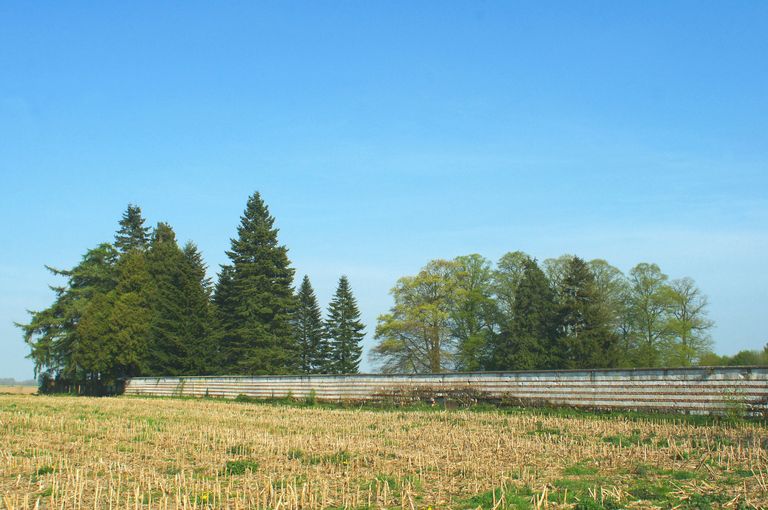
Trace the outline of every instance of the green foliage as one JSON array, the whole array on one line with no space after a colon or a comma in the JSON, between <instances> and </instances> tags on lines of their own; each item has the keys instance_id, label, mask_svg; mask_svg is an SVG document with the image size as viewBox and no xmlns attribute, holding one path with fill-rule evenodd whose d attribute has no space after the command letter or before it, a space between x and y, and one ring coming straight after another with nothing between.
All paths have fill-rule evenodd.
<instances>
[{"instance_id":1,"label":"green foliage","mask_svg":"<svg viewBox=\"0 0 768 510\"><path fill-rule=\"evenodd\" d=\"M180 249L171 226L160 222L150 237L139 207L130 204L120 219L114 245L103 244L87 252L79 264L70 270L48 269L67 282L54 288L55 298L51 307L31 313L29 324L19 324L45 390L103 394L117 389L122 379L137 375L332 373L357 373L365 330L347 278L342 276L324 322L308 277L304 277L296 296L292 287L294 273L285 246L279 245L274 220L259 193L250 196L214 292L198 248L191 242ZM438 372L454 370L504 370L558 368L608 368L618 366L688 366L693 364L768 365L768 351L744 351L732 357L719 357L710 352L712 322L707 315L707 298L689 277L670 281L656 264L638 263L626 276L601 258L587 262L570 254L543 262L543 270L524 252L509 252L494 266L479 254L429 262L417 275L400 278L392 291L394 306L378 319L375 337L378 342L370 356L386 372Z\"/></svg>"},{"instance_id":2,"label":"green foliage","mask_svg":"<svg viewBox=\"0 0 768 510\"><path fill-rule=\"evenodd\" d=\"M511 485L506 485L502 488L497 488L469 498L461 502L460 508L466 508L490 510L498 507L498 502L503 499L506 503L504 510L518 509L520 510L532 508L531 499L533 492L529 487L518 487Z\"/></svg>"},{"instance_id":3,"label":"green foliage","mask_svg":"<svg viewBox=\"0 0 768 510\"><path fill-rule=\"evenodd\" d=\"M147 247L149 239L149 228L144 226L144 219L142 216L141 208L130 203L119 222L120 228L115 236L115 247L124 254L134 250L143 251Z\"/></svg>"},{"instance_id":4,"label":"green foliage","mask_svg":"<svg viewBox=\"0 0 768 510\"><path fill-rule=\"evenodd\" d=\"M66 278L65 286L52 287L55 293L55 300L51 306L41 311L31 313L31 321L27 324L18 324L30 349L29 357L35 363L35 375L40 376L44 383L43 391L67 391L78 386L87 387L88 391L99 391L101 386L97 373L90 372L76 363L77 353L84 351L80 346L81 336L78 330L83 316L91 306L91 301L97 298L101 299L115 288L117 281L117 265L118 253L110 244L102 244L84 254L80 264L69 270L63 270L47 267L54 275Z\"/></svg>"},{"instance_id":5,"label":"green foliage","mask_svg":"<svg viewBox=\"0 0 768 510\"><path fill-rule=\"evenodd\" d=\"M231 248L227 253L231 264L223 267L216 299L218 308L223 371L236 374L282 374L296 372L296 351L291 321L295 303L292 286L294 271L290 266L286 248L278 243L274 220L259 193L255 193L249 198L238 229L238 237L231 240Z\"/></svg>"},{"instance_id":6,"label":"green foliage","mask_svg":"<svg viewBox=\"0 0 768 510\"><path fill-rule=\"evenodd\" d=\"M336 292L329 306L328 316L325 322L325 334L329 343L329 354L323 372L327 373L346 374L358 373L360 360L362 353L362 347L361 343L364 337L364 326L360 319L360 313L348 280L346 276L341 276Z\"/></svg>"},{"instance_id":7,"label":"green foliage","mask_svg":"<svg viewBox=\"0 0 768 510\"><path fill-rule=\"evenodd\" d=\"M36 469L35 473L37 476L41 476L52 473L55 471L55 467L48 465L44 466L43 466Z\"/></svg>"},{"instance_id":8,"label":"green foliage","mask_svg":"<svg viewBox=\"0 0 768 510\"><path fill-rule=\"evenodd\" d=\"M720 356L712 352L706 352L700 358L698 364L704 366L768 366L768 343L762 351L752 350L743 350L732 356L724 355Z\"/></svg>"},{"instance_id":9,"label":"green foliage","mask_svg":"<svg viewBox=\"0 0 768 510\"><path fill-rule=\"evenodd\" d=\"M186 371L186 365L190 356L187 350L189 346L188 339L184 338L184 299L183 292L184 278L183 269L185 262L184 254L177 245L175 234L170 226L159 222L153 233L151 243L146 255L148 270L152 280L151 307L153 311L151 325L150 338L147 355L147 375L183 375Z\"/></svg>"},{"instance_id":10,"label":"green foliage","mask_svg":"<svg viewBox=\"0 0 768 510\"><path fill-rule=\"evenodd\" d=\"M33 312L31 323L20 326L31 349L31 357L44 384L44 390L102 394L117 391L123 378L139 375L203 373L211 355L209 299L210 287L200 255L192 243L180 251L171 227L161 222L148 243L147 229L138 207L130 205L120 221L120 228L115 237L115 246L104 244L86 253L81 263L71 270L50 269L54 274L68 278L64 286L54 288L56 299L51 307L41 312Z\"/></svg>"},{"instance_id":11,"label":"green foliage","mask_svg":"<svg viewBox=\"0 0 768 510\"><path fill-rule=\"evenodd\" d=\"M213 360L212 345L210 341L210 323L209 284L205 275L205 267L201 257L194 244L188 243L183 250L179 248L172 228L164 223L159 223L153 234L147 257L147 264L152 280L151 306L153 314L151 326L151 336L147 355L148 363L147 375L198 375L211 372Z\"/></svg>"},{"instance_id":12,"label":"green foliage","mask_svg":"<svg viewBox=\"0 0 768 510\"><path fill-rule=\"evenodd\" d=\"M630 305L634 330L635 342L633 346L634 366L655 367L661 365L660 344L668 333L666 327L666 314L669 304L665 283L668 278L656 264L641 263L634 267L630 272L631 293L630 298Z\"/></svg>"},{"instance_id":13,"label":"green foliage","mask_svg":"<svg viewBox=\"0 0 768 510\"><path fill-rule=\"evenodd\" d=\"M218 368L216 364L216 347L213 341L213 314L211 302L211 283L206 274L207 269L200 252L195 244L188 241L183 248L184 261L182 265L181 290L181 297L182 309L181 320L182 324L180 328L186 341L188 358L185 366L188 375L201 375L214 373Z\"/></svg>"},{"instance_id":14,"label":"green foliage","mask_svg":"<svg viewBox=\"0 0 768 510\"><path fill-rule=\"evenodd\" d=\"M308 276L305 275L299 288L297 296L297 307L293 319L293 329L296 336L296 341L299 357L299 370L304 373L331 373L331 357L330 346L325 336L324 326L319 305Z\"/></svg>"},{"instance_id":15,"label":"green foliage","mask_svg":"<svg viewBox=\"0 0 768 510\"><path fill-rule=\"evenodd\" d=\"M668 317L666 326L668 335L664 339L662 346L664 362L668 366L689 366L698 362L703 354L710 350L712 342L708 332L714 324L707 316L706 311L708 304L707 298L696 286L692 278L683 278L672 281L665 291L668 305Z\"/></svg>"},{"instance_id":16,"label":"green foliage","mask_svg":"<svg viewBox=\"0 0 768 510\"><path fill-rule=\"evenodd\" d=\"M451 335L451 301L454 291L454 285L449 276L453 270L451 262L443 260L430 261L416 276L400 278L391 293L394 299L394 304L389 313L379 316L375 336L379 342L371 353L371 358L380 364L383 371L390 373L416 373L425 372L438 373L452 368L455 344Z\"/></svg>"},{"instance_id":17,"label":"green foliage","mask_svg":"<svg viewBox=\"0 0 768 510\"><path fill-rule=\"evenodd\" d=\"M227 461L223 472L227 475L242 475L248 472L254 472L258 470L259 466L257 462L249 460L230 460L232 461Z\"/></svg>"},{"instance_id":18,"label":"green foliage","mask_svg":"<svg viewBox=\"0 0 768 510\"><path fill-rule=\"evenodd\" d=\"M473 254L454 258L452 271L449 276L453 283L453 294L450 304L450 329L457 350L456 365L457 370L472 371L481 370L487 357L488 342L493 335L495 317L497 316L496 303L493 297L493 273L490 262L478 254Z\"/></svg>"},{"instance_id":19,"label":"green foliage","mask_svg":"<svg viewBox=\"0 0 768 510\"><path fill-rule=\"evenodd\" d=\"M539 369L551 366L552 346L556 336L556 312L554 296L546 277L533 259L527 259L523 264L522 274L517 287L511 313L513 318L508 330L504 329L494 339L491 345L488 368L494 370L506 370Z\"/></svg>"},{"instance_id":20,"label":"green foliage","mask_svg":"<svg viewBox=\"0 0 768 510\"><path fill-rule=\"evenodd\" d=\"M611 318L603 296L599 293L594 275L585 261L577 257L571 257L565 265L557 292L558 308L558 333L551 362L553 367L572 369L612 367L618 365L617 337L611 326Z\"/></svg>"}]
</instances>

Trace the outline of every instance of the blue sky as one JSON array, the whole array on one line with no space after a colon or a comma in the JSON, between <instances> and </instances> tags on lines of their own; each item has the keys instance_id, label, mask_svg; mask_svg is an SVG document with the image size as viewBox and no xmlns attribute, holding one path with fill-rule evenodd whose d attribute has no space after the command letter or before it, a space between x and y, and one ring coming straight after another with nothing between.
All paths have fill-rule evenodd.
<instances>
[{"instance_id":1,"label":"blue sky","mask_svg":"<svg viewBox=\"0 0 768 510\"><path fill-rule=\"evenodd\" d=\"M692 276L710 298L716 349L726 354L768 343L763 318L768 302L768 3L760 2L311 2L121 3L2 2L0 10L0 204L0 376L31 377L32 368L15 322L26 320L25 310L45 308L53 297L46 285L56 283L42 265L73 266L86 249L111 238L127 202L140 204L149 222L170 221L181 240L196 240L215 274L249 194L259 189L270 206L299 277L308 272L324 305L342 273L348 274L371 333L377 316L391 306L388 290L399 276L416 272L428 259L478 252L492 259L519 248L542 260L565 253L604 258L625 271L640 261L656 262L672 277Z\"/></svg>"}]
</instances>

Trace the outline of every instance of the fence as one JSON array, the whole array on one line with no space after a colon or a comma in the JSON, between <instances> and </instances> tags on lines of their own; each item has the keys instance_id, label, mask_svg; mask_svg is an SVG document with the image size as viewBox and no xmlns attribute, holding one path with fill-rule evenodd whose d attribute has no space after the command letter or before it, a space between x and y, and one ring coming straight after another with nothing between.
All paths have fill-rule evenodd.
<instances>
[{"instance_id":1,"label":"fence","mask_svg":"<svg viewBox=\"0 0 768 510\"><path fill-rule=\"evenodd\" d=\"M768 367L697 367L673 369L624 369L425 374L421 375L360 374L352 375L163 377L157 378L133 378L126 382L125 395L182 396L234 398L240 395L262 399L285 398L315 398L320 401L359 401L425 399L472 399L505 402L522 405L540 405L608 409L658 410L680 412L706 413L734 411L765 414L768 410Z\"/></svg>"}]
</instances>

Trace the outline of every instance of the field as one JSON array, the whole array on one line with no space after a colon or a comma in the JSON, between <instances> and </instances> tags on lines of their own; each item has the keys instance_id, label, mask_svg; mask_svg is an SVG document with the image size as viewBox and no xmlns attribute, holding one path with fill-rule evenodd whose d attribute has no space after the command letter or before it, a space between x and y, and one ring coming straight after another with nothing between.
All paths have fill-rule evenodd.
<instances>
[{"instance_id":1,"label":"field","mask_svg":"<svg viewBox=\"0 0 768 510\"><path fill-rule=\"evenodd\" d=\"M38 388L35 386L9 385L0 385L0 394L32 394L36 393Z\"/></svg>"},{"instance_id":2,"label":"field","mask_svg":"<svg viewBox=\"0 0 768 510\"><path fill-rule=\"evenodd\" d=\"M526 410L366 410L200 400L126 398L89 398L1 395L0 400L0 509L175 509L208 508L255 509L388 508L402 509L613 508L765 508L768 504L768 428L758 423L567 413Z\"/></svg>"}]
</instances>

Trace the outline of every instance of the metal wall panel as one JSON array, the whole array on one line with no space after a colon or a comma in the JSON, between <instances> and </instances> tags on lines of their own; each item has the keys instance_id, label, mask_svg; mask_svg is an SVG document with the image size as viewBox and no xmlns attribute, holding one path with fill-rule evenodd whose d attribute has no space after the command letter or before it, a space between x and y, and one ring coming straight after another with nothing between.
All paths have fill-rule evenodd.
<instances>
[{"instance_id":1,"label":"metal wall panel","mask_svg":"<svg viewBox=\"0 0 768 510\"><path fill-rule=\"evenodd\" d=\"M735 410L757 413L768 413L768 367L697 367L674 369L639 369L462 373L407 375L376 374L291 376L229 376L134 378L127 381L125 391L127 395L183 396L234 398L240 395L256 398L306 398L313 394L317 400L328 401L405 400L419 398L486 398L526 405L543 405L623 409L650 409L685 412L719 412Z\"/></svg>"}]
</instances>

